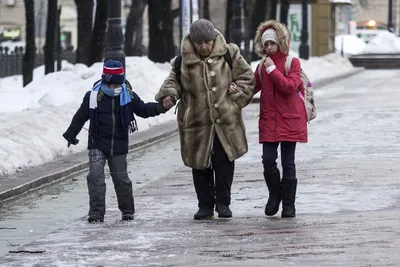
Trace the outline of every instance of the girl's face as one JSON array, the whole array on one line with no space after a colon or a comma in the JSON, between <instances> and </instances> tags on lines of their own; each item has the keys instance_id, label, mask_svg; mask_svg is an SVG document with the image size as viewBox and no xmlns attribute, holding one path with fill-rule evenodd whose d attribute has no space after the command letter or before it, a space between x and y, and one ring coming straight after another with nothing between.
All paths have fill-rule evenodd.
<instances>
[{"instance_id":1,"label":"girl's face","mask_svg":"<svg viewBox=\"0 0 400 267\"><path fill-rule=\"evenodd\" d=\"M267 55L271 55L275 54L278 50L278 46L275 42L271 41L266 41L264 45L264 48Z\"/></svg>"}]
</instances>

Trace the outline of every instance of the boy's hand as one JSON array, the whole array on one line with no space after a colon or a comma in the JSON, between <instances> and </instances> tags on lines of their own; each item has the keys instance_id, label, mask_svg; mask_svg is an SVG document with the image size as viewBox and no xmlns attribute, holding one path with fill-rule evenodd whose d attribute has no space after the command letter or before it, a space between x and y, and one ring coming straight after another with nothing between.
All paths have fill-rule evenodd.
<instances>
[{"instance_id":1,"label":"boy's hand","mask_svg":"<svg viewBox=\"0 0 400 267\"><path fill-rule=\"evenodd\" d=\"M172 108L175 104L171 97L169 96L167 96L163 98L163 104L164 108L170 110L168 109Z\"/></svg>"},{"instance_id":2,"label":"boy's hand","mask_svg":"<svg viewBox=\"0 0 400 267\"><path fill-rule=\"evenodd\" d=\"M70 147L71 143L73 145L77 145L79 142L79 140L75 138L72 138L68 137L64 132L63 136L67 141L68 143L68 147Z\"/></svg>"}]
</instances>

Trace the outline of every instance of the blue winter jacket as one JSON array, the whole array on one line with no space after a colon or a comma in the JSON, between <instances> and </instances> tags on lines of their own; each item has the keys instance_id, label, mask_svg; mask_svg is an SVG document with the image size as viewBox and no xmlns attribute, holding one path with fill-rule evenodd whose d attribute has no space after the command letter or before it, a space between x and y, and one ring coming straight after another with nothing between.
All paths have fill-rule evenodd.
<instances>
[{"instance_id":1,"label":"blue winter jacket","mask_svg":"<svg viewBox=\"0 0 400 267\"><path fill-rule=\"evenodd\" d=\"M88 149L99 149L107 156L111 156L125 154L128 152L129 138L129 127L122 124L121 115L122 112L127 113L129 121L134 121L134 114L143 118L153 117L158 115L167 111L161 103L154 102L144 103L135 92L132 92L131 102L127 104L128 106L122 109L120 105L120 100L119 96L114 97L110 97L102 93L98 99L97 107L95 113L90 122L88 141ZM91 90L84 95L82 104L74 116L68 130L62 135L68 140L73 140L78 135L85 123L89 120L91 116L89 108L89 101ZM129 83L126 84L130 87Z\"/></svg>"}]
</instances>

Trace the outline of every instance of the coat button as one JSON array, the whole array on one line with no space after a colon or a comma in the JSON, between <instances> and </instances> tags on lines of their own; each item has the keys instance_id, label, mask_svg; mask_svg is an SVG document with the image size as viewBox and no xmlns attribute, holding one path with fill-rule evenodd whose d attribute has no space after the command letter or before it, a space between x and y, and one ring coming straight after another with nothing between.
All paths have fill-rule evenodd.
<instances>
[{"instance_id":1,"label":"coat button","mask_svg":"<svg viewBox=\"0 0 400 267\"><path fill-rule=\"evenodd\" d=\"M211 76L215 76L215 72L213 71L211 71L210 74Z\"/></svg>"},{"instance_id":2,"label":"coat button","mask_svg":"<svg viewBox=\"0 0 400 267\"><path fill-rule=\"evenodd\" d=\"M212 64L211 63L214 61L212 59L208 59L208 63Z\"/></svg>"},{"instance_id":3,"label":"coat button","mask_svg":"<svg viewBox=\"0 0 400 267\"><path fill-rule=\"evenodd\" d=\"M214 92L215 92L217 88L216 87L212 87L211 91L212 90Z\"/></svg>"},{"instance_id":4,"label":"coat button","mask_svg":"<svg viewBox=\"0 0 400 267\"><path fill-rule=\"evenodd\" d=\"M218 108L219 105L216 103L214 105L215 108Z\"/></svg>"},{"instance_id":5,"label":"coat button","mask_svg":"<svg viewBox=\"0 0 400 267\"><path fill-rule=\"evenodd\" d=\"M218 119L217 118L216 123L220 123L220 119Z\"/></svg>"}]
</instances>

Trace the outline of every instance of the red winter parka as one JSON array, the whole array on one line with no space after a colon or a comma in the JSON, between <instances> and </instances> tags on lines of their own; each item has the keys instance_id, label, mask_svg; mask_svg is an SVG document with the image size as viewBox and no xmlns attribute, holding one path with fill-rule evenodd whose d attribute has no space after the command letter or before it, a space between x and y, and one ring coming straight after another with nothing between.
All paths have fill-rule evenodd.
<instances>
[{"instance_id":1,"label":"red winter parka","mask_svg":"<svg viewBox=\"0 0 400 267\"><path fill-rule=\"evenodd\" d=\"M270 142L279 142L283 141L296 142L308 142L307 121L306 112L304 103L298 94L297 89L301 88L300 92L304 95L304 91L300 76L301 68L299 59L293 57L290 70L285 78L285 63L289 48L289 39L287 30L283 25L275 21L267 21L259 26L255 39L256 45L256 50L261 56L265 57L265 53L261 39L262 33L269 28L273 28L276 32L277 43L279 48L275 54L268 56L274 61L276 68L268 74L264 65L260 63L254 73L256 81L256 93L261 91L260 102L259 135L259 143ZM261 77L259 77L259 67L261 67Z\"/></svg>"}]
</instances>

